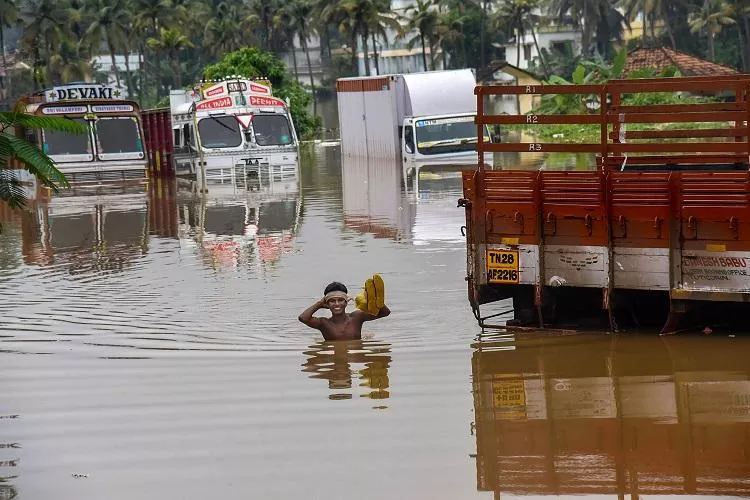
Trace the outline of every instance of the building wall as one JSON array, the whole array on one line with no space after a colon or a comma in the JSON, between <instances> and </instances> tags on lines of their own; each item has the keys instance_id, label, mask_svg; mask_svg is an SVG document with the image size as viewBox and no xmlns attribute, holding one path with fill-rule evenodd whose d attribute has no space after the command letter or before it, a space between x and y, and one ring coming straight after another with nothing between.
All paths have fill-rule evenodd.
<instances>
[{"instance_id":1,"label":"building wall","mask_svg":"<svg viewBox=\"0 0 750 500\"><path fill-rule=\"evenodd\" d=\"M526 34L521 41L521 53L520 61L517 60L518 50L516 42L504 44L505 50L505 60L509 63L517 66L522 69L528 69L531 61L539 56L535 46L533 38L530 34ZM581 32L572 30L566 29L552 32L540 32L536 34L540 49L544 48L550 51L555 43L573 42L573 50L575 54L581 51Z\"/></svg>"}]
</instances>

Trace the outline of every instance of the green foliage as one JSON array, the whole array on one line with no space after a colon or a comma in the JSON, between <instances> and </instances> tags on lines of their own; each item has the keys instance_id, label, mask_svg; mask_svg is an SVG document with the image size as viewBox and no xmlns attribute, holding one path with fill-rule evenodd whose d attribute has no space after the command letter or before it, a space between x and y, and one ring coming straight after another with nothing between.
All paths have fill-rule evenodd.
<instances>
[{"instance_id":1,"label":"green foliage","mask_svg":"<svg viewBox=\"0 0 750 500\"><path fill-rule=\"evenodd\" d=\"M16 175L12 170L11 160L16 160L20 167L37 177L40 183L56 192L62 187L68 187L69 183L62 172L57 169L51 159L38 148L24 139L17 137L14 132L15 127L22 127L30 129L47 129L70 133L86 133L86 126L65 118L55 117L37 116L13 111L0 113L0 200L4 201L14 208L23 206L26 200L24 191Z\"/></svg>"},{"instance_id":2,"label":"green foliage","mask_svg":"<svg viewBox=\"0 0 750 500\"><path fill-rule=\"evenodd\" d=\"M613 79L625 78L665 78L682 76L675 67L664 68L661 72L650 68L638 70L623 76L626 61L626 52L623 48L616 55L612 63L608 64L600 59L582 61L573 72L569 80L555 74L543 83L554 85L568 85L601 84ZM523 126L507 127L506 130L521 130L536 136L541 140L551 140L555 142L563 142L596 143L600 141L600 127L596 125L553 125ZM577 114L598 113L598 95L566 94L550 94L542 96L539 105L532 110L530 114ZM646 93L626 94L622 96L622 105L643 106L716 102L717 98L706 96L693 96L675 92L644 92ZM718 124L700 123L691 123L633 124L629 130L646 130L682 128L712 128Z\"/></svg>"},{"instance_id":3,"label":"green foliage","mask_svg":"<svg viewBox=\"0 0 750 500\"><path fill-rule=\"evenodd\" d=\"M313 136L320 127L321 121L319 117L313 117L309 111L309 107L312 102L312 98L302 85L298 84L293 78L285 64L271 53L262 51L252 47L248 47L228 53L217 63L207 66L204 70L203 77L207 79L216 79L223 78L229 75L239 75L249 78L266 78L271 82L274 95L282 99L290 99L290 110L298 133L303 139Z\"/></svg>"}]
</instances>

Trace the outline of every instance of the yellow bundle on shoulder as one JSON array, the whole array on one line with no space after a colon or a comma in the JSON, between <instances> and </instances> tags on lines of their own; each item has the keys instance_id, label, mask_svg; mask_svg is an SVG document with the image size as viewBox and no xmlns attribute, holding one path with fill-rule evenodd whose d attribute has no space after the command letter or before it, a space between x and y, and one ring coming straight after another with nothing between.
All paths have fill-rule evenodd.
<instances>
[{"instance_id":1,"label":"yellow bundle on shoulder","mask_svg":"<svg viewBox=\"0 0 750 500\"><path fill-rule=\"evenodd\" d=\"M372 277L367 279L364 284L363 289L355 298L355 304L357 308L373 316L377 315L385 304L385 299L384 282L381 276L376 273Z\"/></svg>"}]
</instances>

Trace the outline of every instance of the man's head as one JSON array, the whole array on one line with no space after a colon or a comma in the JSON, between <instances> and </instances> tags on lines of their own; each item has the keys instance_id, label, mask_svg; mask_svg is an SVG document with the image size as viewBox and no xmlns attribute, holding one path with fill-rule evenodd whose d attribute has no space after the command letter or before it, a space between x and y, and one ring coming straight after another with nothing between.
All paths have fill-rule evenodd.
<instances>
[{"instance_id":1,"label":"man's head","mask_svg":"<svg viewBox=\"0 0 750 500\"><path fill-rule=\"evenodd\" d=\"M324 302L334 315L345 313L346 306L349 300L347 287L339 282L331 282L324 290Z\"/></svg>"}]
</instances>

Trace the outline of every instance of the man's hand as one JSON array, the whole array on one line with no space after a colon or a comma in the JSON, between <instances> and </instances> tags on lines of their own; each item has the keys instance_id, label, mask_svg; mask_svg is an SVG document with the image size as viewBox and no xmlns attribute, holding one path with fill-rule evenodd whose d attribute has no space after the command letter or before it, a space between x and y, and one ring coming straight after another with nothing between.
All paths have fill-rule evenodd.
<instances>
[{"instance_id":1,"label":"man's hand","mask_svg":"<svg viewBox=\"0 0 750 500\"><path fill-rule=\"evenodd\" d=\"M320 309L329 309L325 302L323 297L316 302L309 307L298 316L298 320L303 323L312 328L320 329L322 326L322 319L313 317L313 314Z\"/></svg>"}]
</instances>

